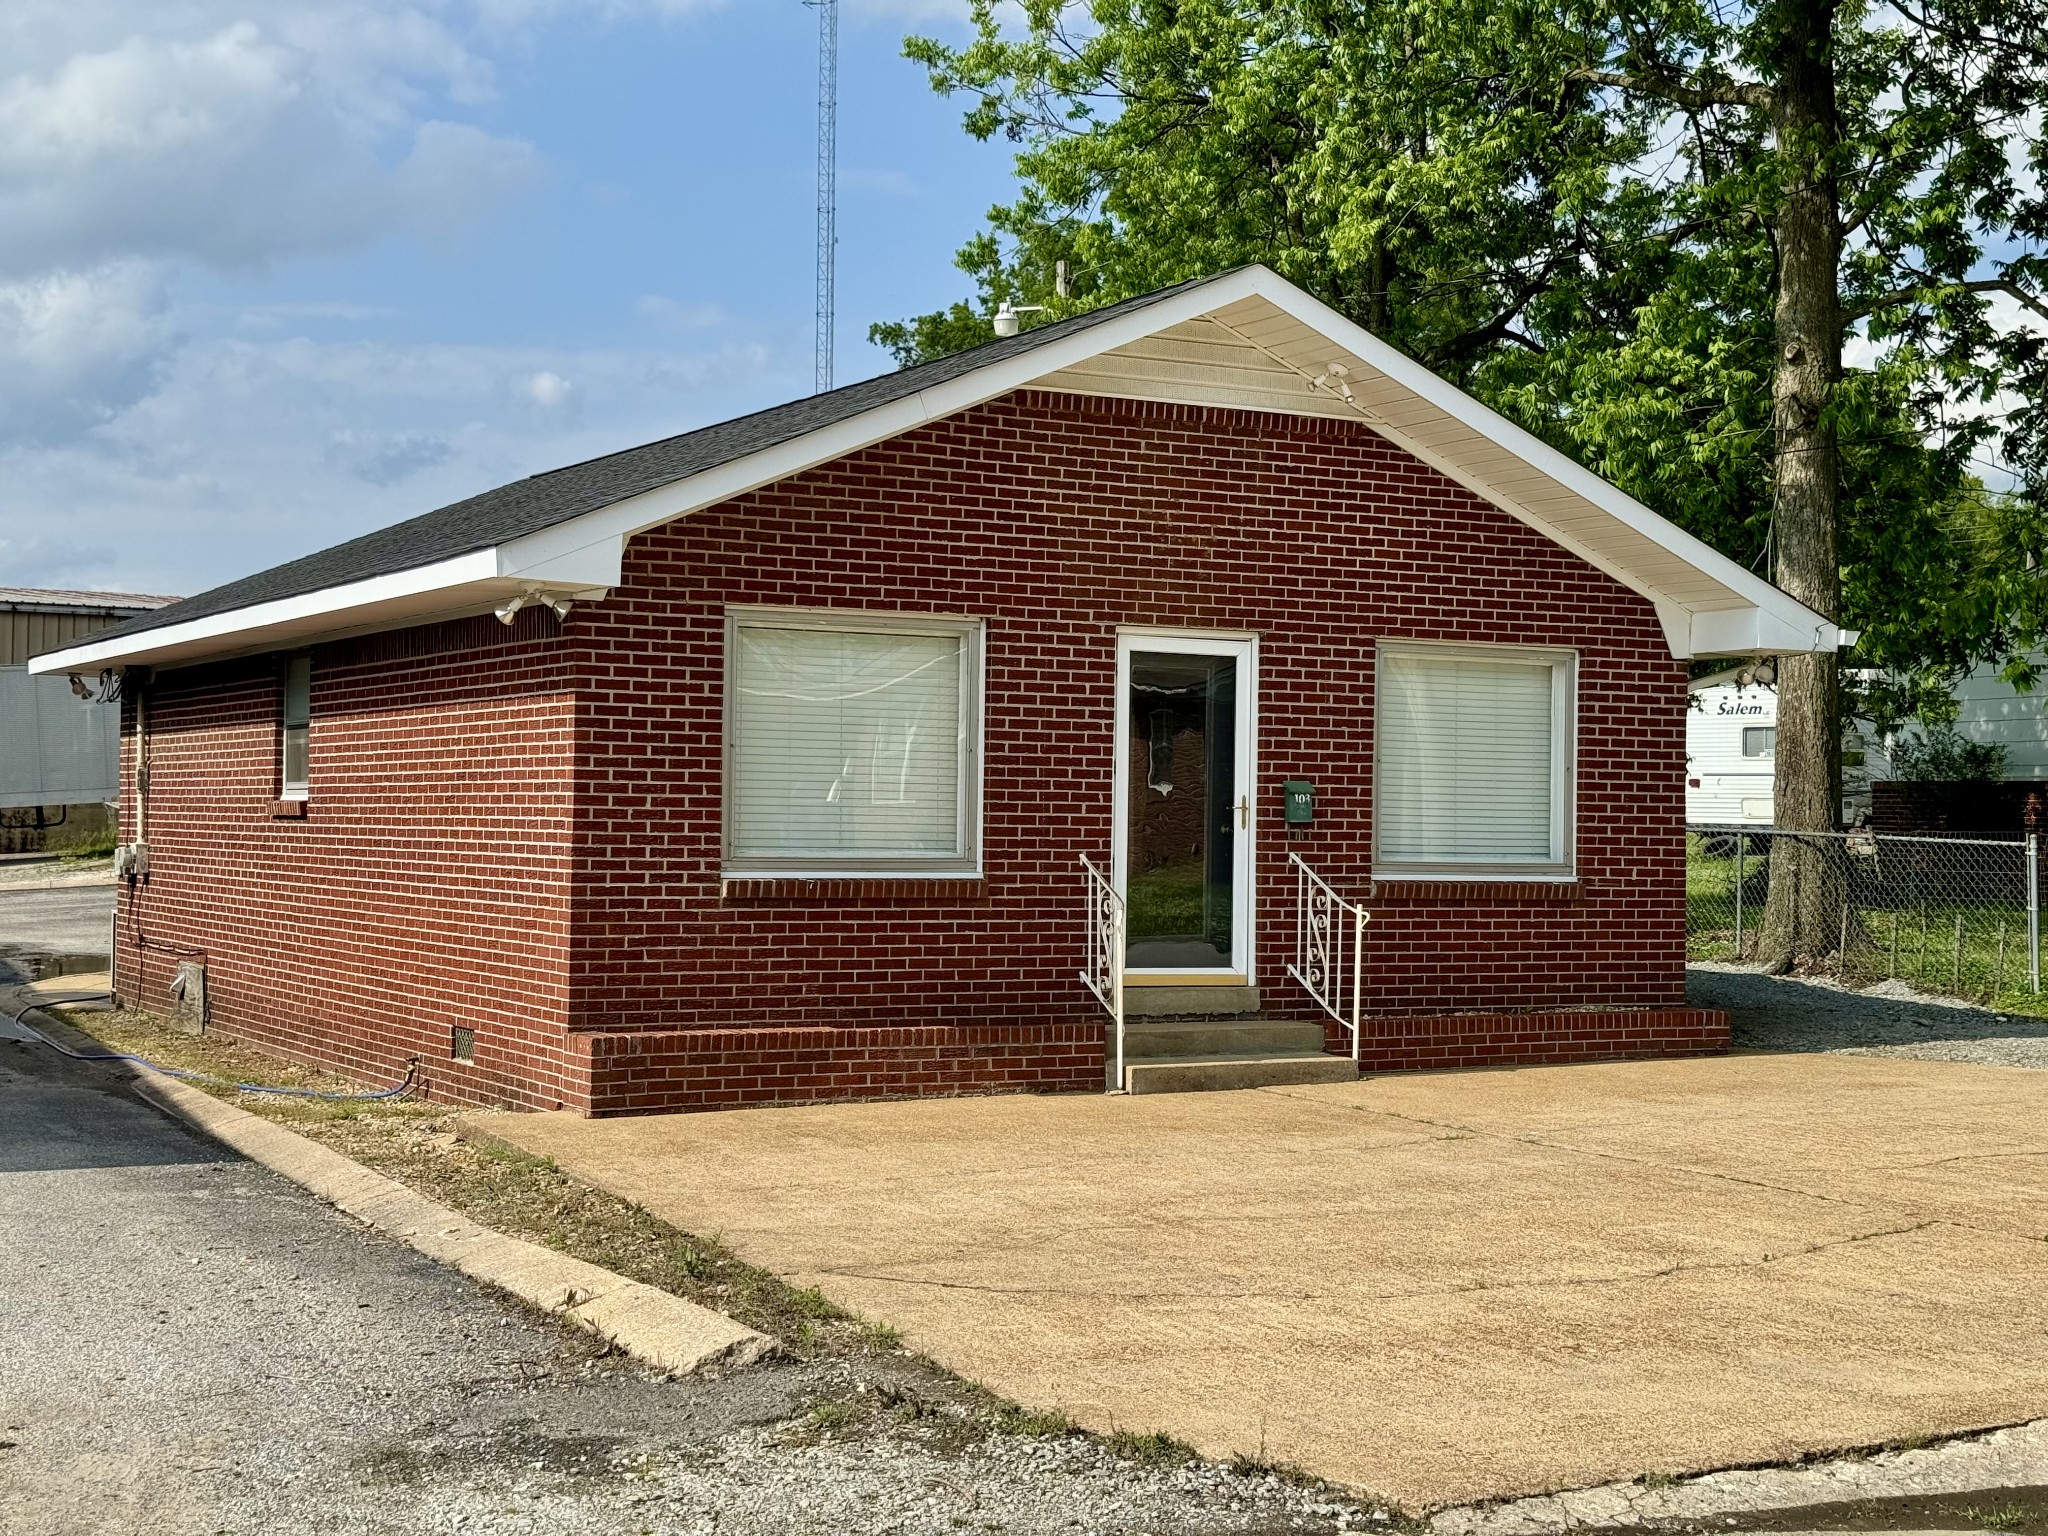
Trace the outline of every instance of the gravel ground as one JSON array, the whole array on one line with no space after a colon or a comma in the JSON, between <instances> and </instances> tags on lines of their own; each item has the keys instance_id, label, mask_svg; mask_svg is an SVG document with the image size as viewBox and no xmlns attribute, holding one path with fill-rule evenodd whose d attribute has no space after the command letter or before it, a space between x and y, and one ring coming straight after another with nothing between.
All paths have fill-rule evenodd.
<instances>
[{"instance_id":1,"label":"gravel ground","mask_svg":"<svg viewBox=\"0 0 2048 1536\"><path fill-rule=\"evenodd\" d=\"M1894 1056L2011 1067L2048 1068L2048 1020L2006 1015L1916 992L1901 981L1888 981L1866 991L1853 991L1825 979L1772 977L1750 968L1723 963L1695 962L1689 969L1689 1000L1697 1006L1727 1009L1732 1015L1736 1049Z\"/></svg>"},{"instance_id":2,"label":"gravel ground","mask_svg":"<svg viewBox=\"0 0 2048 1536\"><path fill-rule=\"evenodd\" d=\"M594 1340L502 1301L149 1109L119 1069L71 1063L40 1046L0 1042L0 1317L0 1531L16 1536L246 1536L288 1531L350 1536L427 1532L598 1536L984 1532L1190 1536L1373 1529L1373 1513L1259 1470L1120 1457L1111 1443L1071 1434L988 1434L950 1405L917 1396L919 1374L902 1358L791 1362L710 1378L662 1379L598 1350Z\"/></svg>"}]
</instances>

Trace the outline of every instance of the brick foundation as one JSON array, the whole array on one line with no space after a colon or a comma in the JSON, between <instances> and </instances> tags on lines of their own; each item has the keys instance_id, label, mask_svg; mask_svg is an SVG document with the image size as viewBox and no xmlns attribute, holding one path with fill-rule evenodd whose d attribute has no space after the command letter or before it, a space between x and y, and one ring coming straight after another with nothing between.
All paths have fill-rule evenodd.
<instances>
[{"instance_id":1,"label":"brick foundation","mask_svg":"<svg viewBox=\"0 0 2048 1536\"><path fill-rule=\"evenodd\" d=\"M1105 1080L1104 1028L1099 1022L1030 1028L1016 1026L808 1028L588 1034L574 1037L574 1049L587 1055L588 1103L579 1107L593 1116L695 1110L754 1104L1101 1089Z\"/></svg>"},{"instance_id":2,"label":"brick foundation","mask_svg":"<svg viewBox=\"0 0 2048 1536\"><path fill-rule=\"evenodd\" d=\"M1731 1040L1730 1015L1718 1010L1682 1009L1580 1010L1517 1014L1456 1014L1366 1019L1360 1065L1368 1072L1501 1065L1559 1064L1621 1058L1705 1055L1726 1052Z\"/></svg>"}]
</instances>

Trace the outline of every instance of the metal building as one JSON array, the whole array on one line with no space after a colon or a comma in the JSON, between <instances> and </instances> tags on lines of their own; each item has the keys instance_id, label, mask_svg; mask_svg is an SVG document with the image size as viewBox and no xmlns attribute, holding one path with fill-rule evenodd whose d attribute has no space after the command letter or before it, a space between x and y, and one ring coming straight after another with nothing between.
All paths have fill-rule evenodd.
<instances>
[{"instance_id":1,"label":"metal building","mask_svg":"<svg viewBox=\"0 0 2048 1536\"><path fill-rule=\"evenodd\" d=\"M120 704L79 696L66 675L30 676L26 665L32 655L69 646L89 634L176 600L165 596L83 591L0 588L0 842L34 844L45 829L98 816L100 805L117 797Z\"/></svg>"}]
</instances>

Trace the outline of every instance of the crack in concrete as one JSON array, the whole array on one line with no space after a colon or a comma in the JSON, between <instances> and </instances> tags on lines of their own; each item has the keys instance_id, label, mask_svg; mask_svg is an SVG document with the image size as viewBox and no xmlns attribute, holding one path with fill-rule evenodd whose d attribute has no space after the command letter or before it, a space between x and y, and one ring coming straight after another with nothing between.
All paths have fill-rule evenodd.
<instances>
[{"instance_id":1,"label":"crack in concrete","mask_svg":"<svg viewBox=\"0 0 2048 1536\"><path fill-rule=\"evenodd\" d=\"M823 1268L812 1272L818 1275L896 1285L993 1295L1054 1296L1076 1299L1130 1301L1183 1300L1263 1300L1315 1302L1381 1302L1500 1292L1554 1290L1652 1281L1680 1274L1762 1268L1826 1251L1908 1234L1944 1224L1940 1218L1927 1218L1903 1225L1843 1236L1756 1257L1719 1260L1681 1261L1659 1267L1606 1274L1446 1285L1339 1296L1325 1293L1257 1290L1162 1290L1128 1291L1029 1285L1011 1286L895 1275L853 1269Z\"/></svg>"},{"instance_id":2,"label":"crack in concrete","mask_svg":"<svg viewBox=\"0 0 2048 1536\"><path fill-rule=\"evenodd\" d=\"M2021 1151L1960 1154L1918 1162L1891 1164L1885 1165L1889 1170L1898 1171L1940 1166L1951 1163L2036 1158L2048 1157L2048 1149L2031 1149Z\"/></svg>"},{"instance_id":3,"label":"crack in concrete","mask_svg":"<svg viewBox=\"0 0 2048 1536\"><path fill-rule=\"evenodd\" d=\"M1573 1156L1603 1160L1720 1181L1864 1211L1877 1209L1866 1202L1724 1171L1551 1141L1535 1135L1493 1131L1372 1106L1343 1104L1339 1108L1411 1124L1464 1132L1466 1136L1528 1146ZM1306 1097L1277 1087L1253 1090L1298 1099Z\"/></svg>"},{"instance_id":4,"label":"crack in concrete","mask_svg":"<svg viewBox=\"0 0 2048 1536\"><path fill-rule=\"evenodd\" d=\"M1351 1112L1466 1134L1470 1137L1532 1147L1571 1156L1608 1161L1732 1184L1870 1213L1885 1211L1888 1206L1718 1170L1552 1141L1534 1135L1499 1132L1373 1106L1339 1103L1335 1107ZM1995 1226L1979 1226L1952 1213L1928 1217L1916 1207L1904 1206L1904 1213L1923 1219L1923 1224L1941 1223L1978 1235L2026 1242L2043 1241L2040 1234L2018 1232ZM1332 1101L1289 1092L1284 1085L1250 1090L1307 1102L1328 1104ZM1935 1162L2006 1156L2048 1156L2037 1153L1977 1154ZM1881 1165L1885 1172L1931 1164ZM1892 1211L1901 1210L1898 1203L1887 1203Z\"/></svg>"}]
</instances>

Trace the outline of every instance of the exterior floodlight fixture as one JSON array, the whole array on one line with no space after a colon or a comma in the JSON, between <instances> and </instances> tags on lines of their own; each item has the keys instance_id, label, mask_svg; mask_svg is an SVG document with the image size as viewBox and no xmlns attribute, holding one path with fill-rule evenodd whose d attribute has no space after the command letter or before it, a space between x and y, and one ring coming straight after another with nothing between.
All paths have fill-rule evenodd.
<instances>
[{"instance_id":1,"label":"exterior floodlight fixture","mask_svg":"<svg viewBox=\"0 0 2048 1536\"><path fill-rule=\"evenodd\" d=\"M519 612L531 605L545 606L553 611L559 621L566 620L574 604L574 599L568 593L531 590L513 597L495 610L497 618L508 627L513 624Z\"/></svg>"},{"instance_id":2,"label":"exterior floodlight fixture","mask_svg":"<svg viewBox=\"0 0 2048 1536\"><path fill-rule=\"evenodd\" d=\"M1345 364L1333 361L1327 365L1322 374L1310 381L1310 389L1326 389L1338 395L1348 404L1355 404L1353 392L1347 381L1349 370Z\"/></svg>"},{"instance_id":3,"label":"exterior floodlight fixture","mask_svg":"<svg viewBox=\"0 0 2048 1536\"><path fill-rule=\"evenodd\" d=\"M73 694L82 700L91 700L92 696L91 691L80 676L74 673L69 675L69 685Z\"/></svg>"},{"instance_id":4,"label":"exterior floodlight fixture","mask_svg":"<svg viewBox=\"0 0 2048 1536\"><path fill-rule=\"evenodd\" d=\"M1043 312L1046 307L1037 305L1014 306L1006 300L1001 303L992 319L993 327L998 338L1009 338L1017 335L1021 327L1021 315L1033 312Z\"/></svg>"}]
</instances>

